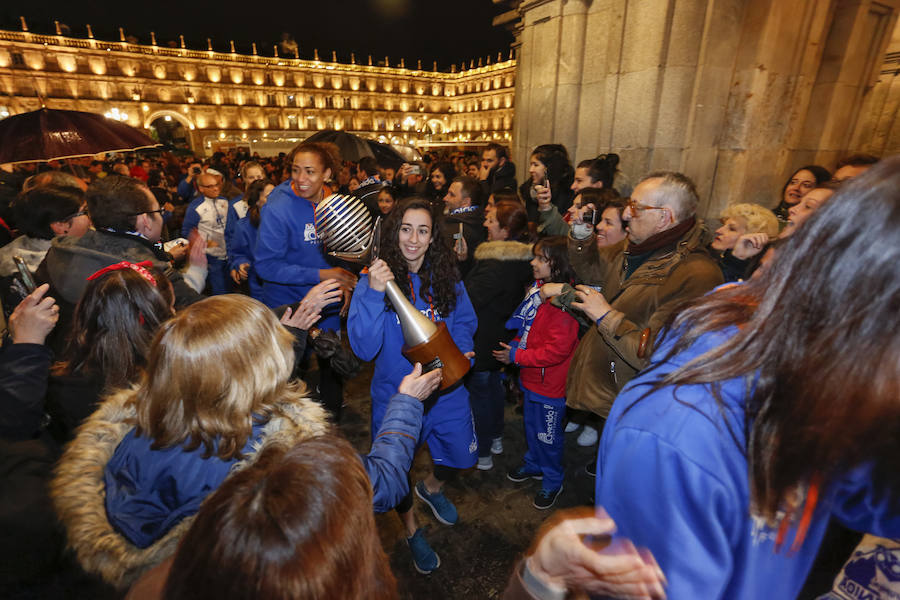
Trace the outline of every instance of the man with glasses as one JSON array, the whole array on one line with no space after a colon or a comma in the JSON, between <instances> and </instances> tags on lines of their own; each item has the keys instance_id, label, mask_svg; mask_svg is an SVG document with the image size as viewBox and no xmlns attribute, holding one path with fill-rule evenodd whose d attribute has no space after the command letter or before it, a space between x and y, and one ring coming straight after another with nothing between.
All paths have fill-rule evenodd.
<instances>
[{"instance_id":1,"label":"man with glasses","mask_svg":"<svg viewBox=\"0 0 900 600\"><path fill-rule=\"evenodd\" d=\"M71 235L55 239L35 274L38 283L50 283L51 289L47 294L55 298L60 307L60 320L48 343L55 349L60 349L68 330L72 313L86 285L86 278L100 269L122 261L137 263L148 260L165 273L173 285L176 307L186 306L202 298L185 280L181 273L172 269L169 263L170 258L159 245L163 224L162 209L147 185L135 178L111 175L91 183L86 192L87 209L94 227L79 237ZM203 271L202 265L191 265L192 270Z\"/></svg>"},{"instance_id":2,"label":"man with glasses","mask_svg":"<svg viewBox=\"0 0 900 600\"><path fill-rule=\"evenodd\" d=\"M208 267L207 281L213 295L228 293L228 276L225 235L229 204L228 199L221 195L223 177L217 172L209 168L205 173L200 174L196 180L201 194L191 202L186 211L182 227L182 238L190 239L191 232L196 229L202 238L206 240Z\"/></svg>"},{"instance_id":3,"label":"man with glasses","mask_svg":"<svg viewBox=\"0 0 900 600\"><path fill-rule=\"evenodd\" d=\"M676 307L685 301L703 294L723 282L721 270L706 249L714 236L696 215L699 199L693 182L681 173L661 171L649 174L635 188L621 217L628 222L626 244L597 249L592 231L581 239L574 238L575 227L569 235L569 254L579 278L586 283L573 288L559 284L547 284L541 288L543 297L553 297L553 303L576 309L593 324L582 339L574 355L567 378L567 406L590 411L605 419L616 395L637 372L647 365L658 332ZM587 471L593 475L593 462Z\"/></svg>"}]
</instances>

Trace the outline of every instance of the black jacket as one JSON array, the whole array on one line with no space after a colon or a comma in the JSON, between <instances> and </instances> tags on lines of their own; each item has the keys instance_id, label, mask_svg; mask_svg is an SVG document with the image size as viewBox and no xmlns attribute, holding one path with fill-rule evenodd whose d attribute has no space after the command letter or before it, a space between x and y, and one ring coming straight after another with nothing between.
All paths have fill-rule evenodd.
<instances>
[{"instance_id":1,"label":"black jacket","mask_svg":"<svg viewBox=\"0 0 900 600\"><path fill-rule=\"evenodd\" d=\"M503 165L490 171L486 180L482 181L482 189L485 200L491 194L498 191L516 191L516 167L511 161L507 160Z\"/></svg>"},{"instance_id":2,"label":"black jacket","mask_svg":"<svg viewBox=\"0 0 900 600\"><path fill-rule=\"evenodd\" d=\"M573 202L573 193L570 188L562 186L555 186L551 181L551 201L556 207L560 215L565 215L567 211L571 206ZM537 201L531 196L532 188L532 183L529 177L519 188L519 193L525 205L528 215L529 222L537 223L540 221Z\"/></svg>"},{"instance_id":3,"label":"black jacket","mask_svg":"<svg viewBox=\"0 0 900 600\"><path fill-rule=\"evenodd\" d=\"M505 324L524 297L527 288L533 281L533 271L529 263L533 257L531 244L511 241L491 241L482 243L475 251L474 264L464 282L478 319L478 326L474 339L475 359L474 370L499 370L502 365L493 358L492 351L498 349L500 341L508 342L516 332L505 329Z\"/></svg>"},{"instance_id":4,"label":"black jacket","mask_svg":"<svg viewBox=\"0 0 900 600\"><path fill-rule=\"evenodd\" d=\"M485 240L484 217L483 211L479 206L470 211L453 213L444 216L444 232L445 238L450 248L454 248L456 240L453 236L458 234L460 223L463 227L463 236L466 242L468 251L466 259L458 263L461 277L464 279L473 265L475 248Z\"/></svg>"},{"instance_id":5,"label":"black jacket","mask_svg":"<svg viewBox=\"0 0 900 600\"><path fill-rule=\"evenodd\" d=\"M35 273L37 284L50 283L50 294L60 306L59 322L48 340L48 345L57 352L61 351L70 326L74 309L86 286L86 278L102 268L122 261L139 262L148 260L165 273L173 286L176 308L184 307L204 298L187 284L181 273L171 268L164 252L149 241L139 236L100 230L90 230L80 237L70 237L56 238L46 256Z\"/></svg>"}]
</instances>

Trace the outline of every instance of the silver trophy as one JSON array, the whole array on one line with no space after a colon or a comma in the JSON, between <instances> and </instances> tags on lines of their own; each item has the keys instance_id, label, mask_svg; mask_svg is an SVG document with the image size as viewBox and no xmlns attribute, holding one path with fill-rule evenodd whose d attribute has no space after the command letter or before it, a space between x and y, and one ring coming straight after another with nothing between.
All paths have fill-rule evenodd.
<instances>
[{"instance_id":1,"label":"silver trophy","mask_svg":"<svg viewBox=\"0 0 900 600\"><path fill-rule=\"evenodd\" d=\"M445 389L455 384L468 371L470 364L454 343L444 322L434 323L415 308L403 294L395 281L388 281L385 292L399 318L405 344L401 352L413 363L420 362L425 371L443 368L441 389ZM317 235L331 256L352 262L369 264L377 258L382 222L380 215L373 222L369 211L360 199L354 196L335 194L324 199L317 204L315 211L315 224Z\"/></svg>"}]
</instances>

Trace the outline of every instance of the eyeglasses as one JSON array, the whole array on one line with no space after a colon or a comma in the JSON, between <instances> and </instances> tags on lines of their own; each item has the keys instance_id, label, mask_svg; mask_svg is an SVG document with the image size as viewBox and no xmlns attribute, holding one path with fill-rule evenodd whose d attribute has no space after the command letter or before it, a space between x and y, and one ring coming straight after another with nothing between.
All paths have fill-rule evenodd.
<instances>
[{"instance_id":1,"label":"eyeglasses","mask_svg":"<svg viewBox=\"0 0 900 600\"><path fill-rule=\"evenodd\" d=\"M626 208L630 209L634 216L638 216L642 211L647 210L669 210L669 207L659 207L642 204L637 202L630 198L626 200Z\"/></svg>"},{"instance_id":2,"label":"eyeglasses","mask_svg":"<svg viewBox=\"0 0 900 600\"><path fill-rule=\"evenodd\" d=\"M63 219L64 222L67 222L73 220L78 217L87 215L87 211L81 210Z\"/></svg>"},{"instance_id":3,"label":"eyeglasses","mask_svg":"<svg viewBox=\"0 0 900 600\"><path fill-rule=\"evenodd\" d=\"M129 216L136 216L144 214L150 215L155 214L160 214L162 217L163 213L167 210L164 208L160 208L160 209L149 211L143 211L138 213L134 213Z\"/></svg>"},{"instance_id":4,"label":"eyeglasses","mask_svg":"<svg viewBox=\"0 0 900 600\"><path fill-rule=\"evenodd\" d=\"M212 188L221 187L221 184L217 183L216 184L204 185L198 185L198 187L203 188Z\"/></svg>"}]
</instances>

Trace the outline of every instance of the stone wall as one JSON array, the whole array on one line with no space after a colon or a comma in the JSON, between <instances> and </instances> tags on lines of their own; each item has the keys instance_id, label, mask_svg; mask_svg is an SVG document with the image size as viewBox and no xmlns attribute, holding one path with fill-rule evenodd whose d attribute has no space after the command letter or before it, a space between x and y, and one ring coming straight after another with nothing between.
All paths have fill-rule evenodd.
<instances>
[{"instance_id":1,"label":"stone wall","mask_svg":"<svg viewBox=\"0 0 900 600\"><path fill-rule=\"evenodd\" d=\"M701 213L714 216L729 203L747 200L773 206L786 177L799 165L816 161L830 168L836 158L852 151L878 150L882 155L892 149L894 119L900 96L896 73L879 75L897 18L900 0L538 0L518 3L518 67L513 158L523 165L535 144L554 142L565 144L576 162L610 150L621 155L622 186L627 191L644 173L657 168L683 171L695 180L702 198ZM895 70L900 54L893 57Z\"/></svg>"}]
</instances>

